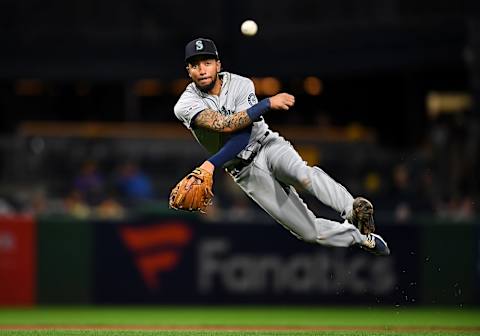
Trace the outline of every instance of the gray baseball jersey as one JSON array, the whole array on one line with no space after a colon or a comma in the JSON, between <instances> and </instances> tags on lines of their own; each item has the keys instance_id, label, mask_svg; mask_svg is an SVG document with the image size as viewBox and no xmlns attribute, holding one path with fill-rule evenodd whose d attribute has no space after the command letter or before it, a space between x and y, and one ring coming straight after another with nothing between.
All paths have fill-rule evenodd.
<instances>
[{"instance_id":1,"label":"gray baseball jersey","mask_svg":"<svg viewBox=\"0 0 480 336\"><path fill-rule=\"evenodd\" d=\"M200 143L211 153L216 153L224 144L228 138L227 134L216 132L201 128L194 128L191 123L195 116L200 112L208 108L221 113L226 116L245 110L258 102L253 83L249 78L226 72L219 73L222 80L222 86L220 96L210 95L199 90L194 83L190 83L182 94L174 108L175 115L193 134L199 143ZM262 118L253 124L252 132L250 138L250 143L254 142L266 133L268 126Z\"/></svg>"},{"instance_id":2,"label":"gray baseball jersey","mask_svg":"<svg viewBox=\"0 0 480 336\"><path fill-rule=\"evenodd\" d=\"M277 221L300 239L325 245L348 246L361 242L366 239L355 226L346 222L338 222L316 217L299 196L294 187L300 187L308 191L320 201L336 210L345 218L352 210L353 197L346 189L317 167L309 167L289 142L275 132L265 133L270 129L263 119L254 123L249 144L261 144L256 148L252 162L240 162L237 166L229 167L227 163L227 169L234 180L246 194ZM226 115L246 110L257 102L253 82L248 78L222 71L222 88L219 96L210 95L198 90L194 83L189 84L174 108L175 114L194 135L197 140L211 153L217 152L223 145L226 139L224 134L201 128L192 127L192 121L197 114L208 108ZM237 155L240 159L245 150Z\"/></svg>"}]
</instances>

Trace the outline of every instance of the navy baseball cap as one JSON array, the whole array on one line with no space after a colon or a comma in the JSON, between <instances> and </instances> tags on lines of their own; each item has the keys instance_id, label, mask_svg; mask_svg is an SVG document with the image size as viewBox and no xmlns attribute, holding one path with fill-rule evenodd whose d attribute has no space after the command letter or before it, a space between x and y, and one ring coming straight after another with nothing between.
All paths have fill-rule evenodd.
<instances>
[{"instance_id":1,"label":"navy baseball cap","mask_svg":"<svg viewBox=\"0 0 480 336\"><path fill-rule=\"evenodd\" d=\"M209 39L202 38L198 38L191 41L186 45L185 50L185 62L187 62L190 58L195 56L202 55L212 56L218 60L218 52L216 47L213 41Z\"/></svg>"}]
</instances>

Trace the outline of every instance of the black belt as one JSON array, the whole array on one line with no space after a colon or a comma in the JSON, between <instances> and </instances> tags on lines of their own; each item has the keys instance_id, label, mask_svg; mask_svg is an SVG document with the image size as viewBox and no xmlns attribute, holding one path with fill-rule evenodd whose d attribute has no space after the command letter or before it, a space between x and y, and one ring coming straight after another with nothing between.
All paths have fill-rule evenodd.
<instances>
[{"instance_id":1,"label":"black belt","mask_svg":"<svg viewBox=\"0 0 480 336\"><path fill-rule=\"evenodd\" d=\"M262 137L261 137L257 140L256 141L257 143L262 144L263 144L263 143L268 136L269 136L271 132L267 130Z\"/></svg>"},{"instance_id":2,"label":"black belt","mask_svg":"<svg viewBox=\"0 0 480 336\"><path fill-rule=\"evenodd\" d=\"M248 160L237 158L230 161L232 162L227 165L226 169L231 175L236 176L238 175L241 170L253 162L254 159L258 153L261 147L257 150L258 151L252 153ZM270 135L270 131L266 131L262 137L255 141L261 145L263 144L266 138Z\"/></svg>"}]
</instances>

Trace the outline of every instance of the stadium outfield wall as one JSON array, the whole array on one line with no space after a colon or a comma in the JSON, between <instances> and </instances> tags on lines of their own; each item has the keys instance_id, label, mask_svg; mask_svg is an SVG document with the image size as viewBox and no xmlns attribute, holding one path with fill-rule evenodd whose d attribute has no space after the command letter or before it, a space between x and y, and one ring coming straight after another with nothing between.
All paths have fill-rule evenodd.
<instances>
[{"instance_id":1,"label":"stadium outfield wall","mask_svg":"<svg viewBox=\"0 0 480 336\"><path fill-rule=\"evenodd\" d=\"M262 303L279 304L381 304L401 306L408 305L474 305L480 303L480 227L479 223L436 223L424 220L405 225L384 225L381 232L389 242L393 255L386 258L374 257L356 248L330 248L301 242L276 224L229 222L205 222L202 217L180 215L166 211L164 214L144 215L129 219L112 221L83 220L54 216L33 217L0 217L0 305L65 304L250 304Z\"/></svg>"}]
</instances>

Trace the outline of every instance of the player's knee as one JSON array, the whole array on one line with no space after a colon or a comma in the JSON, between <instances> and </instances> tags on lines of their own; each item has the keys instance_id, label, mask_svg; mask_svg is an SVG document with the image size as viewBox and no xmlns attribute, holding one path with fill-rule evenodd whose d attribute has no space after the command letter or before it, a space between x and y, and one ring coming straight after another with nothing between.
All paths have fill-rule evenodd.
<instances>
[{"instance_id":1,"label":"player's knee","mask_svg":"<svg viewBox=\"0 0 480 336\"><path fill-rule=\"evenodd\" d=\"M301 170L301 172L299 176L299 181L303 189L307 190L311 190L312 186L312 182L314 178L314 168L311 167L307 165L305 165Z\"/></svg>"},{"instance_id":2,"label":"player's knee","mask_svg":"<svg viewBox=\"0 0 480 336\"><path fill-rule=\"evenodd\" d=\"M296 185L293 186L304 190L309 190L311 187L312 182L311 181L310 177L306 174L302 174L300 177L299 175Z\"/></svg>"},{"instance_id":3,"label":"player's knee","mask_svg":"<svg viewBox=\"0 0 480 336\"><path fill-rule=\"evenodd\" d=\"M305 177L301 179L300 182L303 188L308 190L310 188L311 184L311 179L309 177Z\"/></svg>"}]
</instances>

